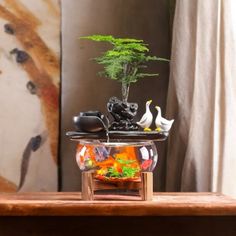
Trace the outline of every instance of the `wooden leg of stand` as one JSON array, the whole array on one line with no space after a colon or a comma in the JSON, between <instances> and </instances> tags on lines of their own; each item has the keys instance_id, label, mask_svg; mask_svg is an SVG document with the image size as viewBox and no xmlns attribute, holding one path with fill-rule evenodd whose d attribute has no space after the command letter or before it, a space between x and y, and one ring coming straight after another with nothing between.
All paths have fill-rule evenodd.
<instances>
[{"instance_id":1,"label":"wooden leg of stand","mask_svg":"<svg viewBox=\"0 0 236 236\"><path fill-rule=\"evenodd\" d=\"M94 197L94 189L93 176L93 172L89 172L89 171L87 172L82 172L82 200L92 201Z\"/></svg>"},{"instance_id":2,"label":"wooden leg of stand","mask_svg":"<svg viewBox=\"0 0 236 236\"><path fill-rule=\"evenodd\" d=\"M142 172L141 175L141 185L142 183L141 194L142 200L147 201L151 201L153 196L153 173L151 172Z\"/></svg>"}]
</instances>

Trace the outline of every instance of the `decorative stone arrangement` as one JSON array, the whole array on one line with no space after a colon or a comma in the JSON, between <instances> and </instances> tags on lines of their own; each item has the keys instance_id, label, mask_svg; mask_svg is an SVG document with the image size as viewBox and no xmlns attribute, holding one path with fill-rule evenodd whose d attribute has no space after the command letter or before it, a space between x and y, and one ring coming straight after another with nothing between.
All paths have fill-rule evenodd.
<instances>
[{"instance_id":1,"label":"decorative stone arrangement","mask_svg":"<svg viewBox=\"0 0 236 236\"><path fill-rule=\"evenodd\" d=\"M95 59L98 63L104 65L104 70L101 74L122 84L122 101L116 97L111 97L107 104L107 110L109 115L96 111L90 111L82 112L73 118L76 129L75 131L66 132L70 138L79 142L77 146L76 157L77 163L82 171L82 198L85 200L93 200L95 194L106 194L106 200L108 193L112 192L111 199L113 199L115 193L128 195L138 196L140 200L152 200L153 184L152 173L157 162L158 157L156 147L153 141L162 141L166 139L173 122L163 118L158 106L158 114L155 120L156 130L152 131L150 127L153 122L153 115L149 108L152 100L146 102L146 112L139 121L135 120L138 109L138 104L128 102L128 97L130 84L138 81L138 79L149 76L157 76L157 74L149 74L142 71L147 61L169 61L165 59L145 54L149 51L147 45L142 40L115 38L109 35L94 35L81 38L102 42L109 42L113 48L105 52L99 57Z\"/></svg>"}]
</instances>

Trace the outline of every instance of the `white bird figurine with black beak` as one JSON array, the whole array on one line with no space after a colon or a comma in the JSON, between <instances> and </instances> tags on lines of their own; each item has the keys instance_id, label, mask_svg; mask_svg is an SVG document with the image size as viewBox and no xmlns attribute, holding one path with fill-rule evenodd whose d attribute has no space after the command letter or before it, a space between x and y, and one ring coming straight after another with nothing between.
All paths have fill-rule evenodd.
<instances>
[{"instance_id":1,"label":"white bird figurine with black beak","mask_svg":"<svg viewBox=\"0 0 236 236\"><path fill-rule=\"evenodd\" d=\"M153 116L151 112L149 107L152 101L153 100L150 100L146 102L146 110L145 114L144 114L139 122L137 122L138 125L144 129L144 131L151 131L151 129L149 128L151 125L153 120Z\"/></svg>"},{"instance_id":2,"label":"white bird figurine with black beak","mask_svg":"<svg viewBox=\"0 0 236 236\"><path fill-rule=\"evenodd\" d=\"M168 120L162 117L161 110L162 109L158 106L155 106L155 107L158 112L158 113L155 120L156 130L157 131L163 131L168 132L171 128L172 125L174 121L174 119L170 120Z\"/></svg>"}]
</instances>

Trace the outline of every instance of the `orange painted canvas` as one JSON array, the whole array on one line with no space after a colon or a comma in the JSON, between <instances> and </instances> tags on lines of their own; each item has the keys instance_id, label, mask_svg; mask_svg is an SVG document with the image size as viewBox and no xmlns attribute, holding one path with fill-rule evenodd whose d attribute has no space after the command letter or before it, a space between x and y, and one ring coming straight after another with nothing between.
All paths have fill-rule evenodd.
<instances>
[{"instance_id":1,"label":"orange painted canvas","mask_svg":"<svg viewBox=\"0 0 236 236\"><path fill-rule=\"evenodd\" d=\"M0 105L1 109L0 114L0 192L31 191L57 191L57 169L59 118L60 52L60 0L0 0Z\"/></svg>"}]
</instances>

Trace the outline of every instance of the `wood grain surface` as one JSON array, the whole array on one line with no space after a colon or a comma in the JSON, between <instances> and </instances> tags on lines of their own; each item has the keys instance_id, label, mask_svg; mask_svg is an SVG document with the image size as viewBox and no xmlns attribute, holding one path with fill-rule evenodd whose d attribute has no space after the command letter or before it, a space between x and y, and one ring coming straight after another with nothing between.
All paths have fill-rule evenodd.
<instances>
[{"instance_id":1,"label":"wood grain surface","mask_svg":"<svg viewBox=\"0 0 236 236\"><path fill-rule=\"evenodd\" d=\"M230 197L214 193L155 193L152 201L141 201L136 200L132 201L124 200L99 200L99 196L95 201L81 201L81 193L23 193L17 194L8 193L4 194L0 194L0 216L236 216L236 200Z\"/></svg>"}]
</instances>

